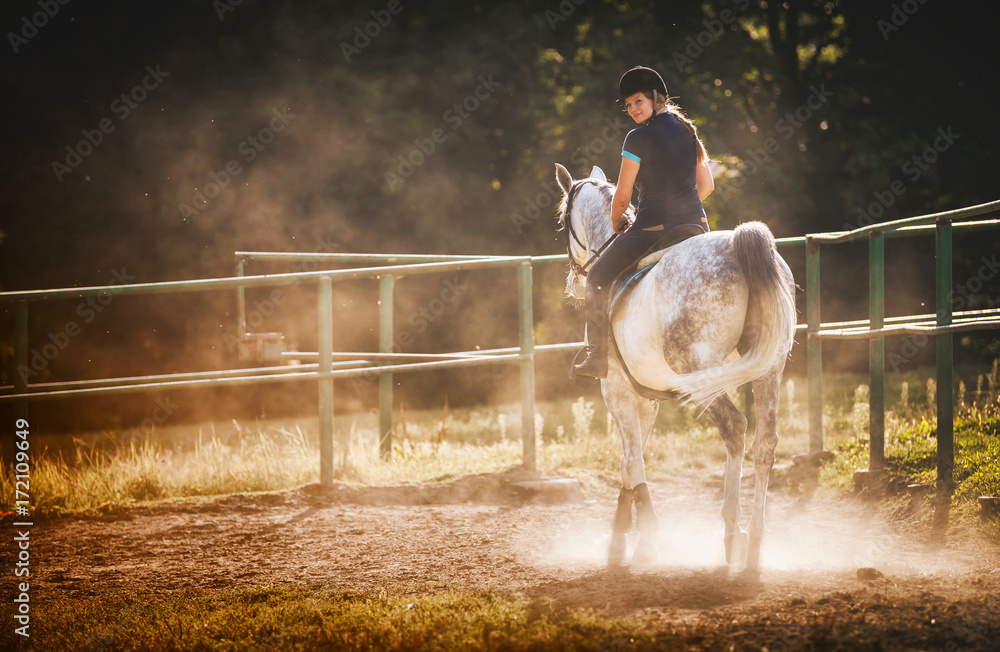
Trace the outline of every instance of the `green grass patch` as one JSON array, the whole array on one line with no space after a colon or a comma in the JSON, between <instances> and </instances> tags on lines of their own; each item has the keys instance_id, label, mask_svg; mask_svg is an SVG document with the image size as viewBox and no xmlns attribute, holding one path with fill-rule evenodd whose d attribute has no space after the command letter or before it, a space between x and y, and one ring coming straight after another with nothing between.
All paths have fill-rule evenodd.
<instances>
[{"instance_id":1,"label":"green grass patch","mask_svg":"<svg viewBox=\"0 0 1000 652\"><path fill-rule=\"evenodd\" d=\"M463 591L433 584L350 590L314 585L268 585L216 592L180 591L164 595L107 593L88 600L73 599L32 603L30 640L17 635L10 626L0 629L0 650L38 649L66 651L101 650L112 652L153 651L236 651L377 650L381 651L426 650L598 651L621 650L755 650L762 649L825 650L948 649L955 640L962 640L962 649L977 650L995 649L996 627L983 626L971 633L967 624L980 622L985 609L980 598L955 601L956 613L933 627L921 598L909 595L880 610L878 620L857 606L867 600L862 593L835 593L814 604L777 598L778 613L711 615L695 623L677 623L656 613L628 616L610 614L604 609L567 607L550 598L497 590Z\"/></svg>"},{"instance_id":2,"label":"green grass patch","mask_svg":"<svg viewBox=\"0 0 1000 652\"><path fill-rule=\"evenodd\" d=\"M1000 496L1000 374L996 361L990 373L977 378L975 392L968 392L963 381L955 388L954 447L954 463L953 478L956 483L952 513L958 525L976 527L996 539L995 524L983 524L978 518L978 497ZM899 398L885 416L885 472L890 495L899 494L908 483L935 483L937 476L937 425L933 408L937 389L932 378L919 385L923 399L915 404L909 400L908 383L901 384ZM836 453L835 460L824 468L821 480L823 485L842 491L852 491L854 471L869 467L868 407L868 387L860 384L855 391L853 405L848 409L828 414L826 422L847 436L830 448Z\"/></svg>"},{"instance_id":3,"label":"green grass patch","mask_svg":"<svg viewBox=\"0 0 1000 652\"><path fill-rule=\"evenodd\" d=\"M958 485L957 496L1000 495L1000 401L996 395L985 396L981 404L959 404L954 421L955 466L954 478ZM886 470L890 476L904 479L911 482L933 482L936 477L937 449L937 420L931 415L901 415L889 410L885 422L885 448ZM837 463L829 467L828 480L835 482L838 477L843 481L847 480L847 472L867 467L869 462L869 444L867 431L863 430L845 439L832 448L837 455ZM863 427L867 428L867 392L859 390L852 413L865 415Z\"/></svg>"},{"instance_id":4,"label":"green grass patch","mask_svg":"<svg viewBox=\"0 0 1000 652\"><path fill-rule=\"evenodd\" d=\"M459 592L431 585L416 590L399 588L346 591L317 586L267 586L215 593L178 592L167 595L104 596L96 600L59 600L32 605L30 639L45 642L46 649L127 651L138 650L356 650L526 650L607 649L608 642L653 642L652 636L641 633L643 622L635 618L611 617L597 610L559 611L521 595L492 592ZM8 626L0 636L0 647L13 650L16 637Z\"/></svg>"},{"instance_id":5,"label":"green grass patch","mask_svg":"<svg viewBox=\"0 0 1000 652\"><path fill-rule=\"evenodd\" d=\"M956 422L955 435L956 460L955 479L960 483L956 495L961 498L976 499L980 496L1000 496L1000 404L995 402L979 410L962 411Z\"/></svg>"}]
</instances>

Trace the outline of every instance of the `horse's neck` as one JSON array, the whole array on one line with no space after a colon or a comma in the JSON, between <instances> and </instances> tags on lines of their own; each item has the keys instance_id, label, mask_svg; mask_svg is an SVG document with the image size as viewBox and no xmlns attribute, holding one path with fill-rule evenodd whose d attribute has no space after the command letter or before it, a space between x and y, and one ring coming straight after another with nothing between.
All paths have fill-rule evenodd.
<instances>
[{"instance_id":1,"label":"horse's neck","mask_svg":"<svg viewBox=\"0 0 1000 652\"><path fill-rule=\"evenodd\" d=\"M614 232L611 223L610 215L597 211L591 211L585 217L585 231L587 235L589 247L592 254L604 245L612 236Z\"/></svg>"},{"instance_id":2,"label":"horse's neck","mask_svg":"<svg viewBox=\"0 0 1000 652\"><path fill-rule=\"evenodd\" d=\"M595 182L590 186L581 188L578 195L579 207L575 212L579 217L582 224L582 230L586 237L590 255L594 255L614 234L610 216L610 199L601 184Z\"/></svg>"}]
</instances>

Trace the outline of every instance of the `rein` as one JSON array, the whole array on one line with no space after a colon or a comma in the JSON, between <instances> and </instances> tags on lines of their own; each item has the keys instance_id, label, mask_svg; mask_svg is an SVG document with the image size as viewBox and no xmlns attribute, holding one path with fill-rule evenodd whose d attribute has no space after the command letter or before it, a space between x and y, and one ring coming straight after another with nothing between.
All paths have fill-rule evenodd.
<instances>
[{"instance_id":1,"label":"rein","mask_svg":"<svg viewBox=\"0 0 1000 652\"><path fill-rule=\"evenodd\" d=\"M583 180L572 188L568 196L564 212L564 224L567 234L567 251L572 270L578 275L586 278L588 269L591 265L607 248L617 237L619 233L613 233L609 239L591 256L582 264L578 263L572 255L570 237L586 251L590 250L579 237L573 227L572 216L572 203L579 191L584 185L597 183L591 180Z\"/></svg>"}]
</instances>

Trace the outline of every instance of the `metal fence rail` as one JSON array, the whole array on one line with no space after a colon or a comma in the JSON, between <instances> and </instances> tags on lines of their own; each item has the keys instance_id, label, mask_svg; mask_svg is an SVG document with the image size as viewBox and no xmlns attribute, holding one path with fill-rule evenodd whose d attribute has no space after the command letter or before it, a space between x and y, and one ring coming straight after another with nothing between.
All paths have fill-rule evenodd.
<instances>
[{"instance_id":1,"label":"metal fence rail","mask_svg":"<svg viewBox=\"0 0 1000 652\"><path fill-rule=\"evenodd\" d=\"M957 325L952 310L952 236L955 231L974 231L999 228L1000 220L965 221L972 218L1000 211L1000 200L955 210L876 224L845 232L805 235L806 259L807 363L808 373L810 449L815 452L823 449L822 398L822 343L824 339L869 339L869 404L870 470L877 477L885 468L885 337L913 332L934 335L936 342L937 424L937 485L940 492L949 495L953 488L954 448L953 349L952 333L959 331L993 329L999 326L994 314L964 314ZM935 234L935 313L907 323L886 318L884 309L885 239L927 234ZM869 318L866 329L825 329L821 319L820 246L844 243L867 238L869 245ZM933 317L934 326L926 326L920 322ZM886 321L895 321L898 325L886 328Z\"/></svg>"},{"instance_id":2,"label":"metal fence rail","mask_svg":"<svg viewBox=\"0 0 1000 652\"><path fill-rule=\"evenodd\" d=\"M380 255L267 254L259 257L285 261L323 258L328 262L373 262L382 264L359 268L260 275L135 284L21 291L0 293L0 300L15 303L15 368L28 368L28 309L31 302L108 295L129 295L236 290L240 308L240 334L245 334L244 288L317 284L319 351L312 355L318 362L304 365L225 370L48 383L29 384L24 376L16 372L13 393L0 394L0 402L16 402L20 412L26 413L28 401L76 396L114 395L126 393L309 380L318 382L320 429L320 483L333 483L334 456L333 409L333 380L378 374L380 378L380 426L388 421L390 428L382 431L381 450L389 452L391 424L391 374L501 364L516 364L520 366L522 405L523 464L530 469L535 469L534 410L534 354L531 259L527 257ZM519 347L441 354L400 355L392 353L392 283L395 276L511 267L517 270L519 303ZM363 354L364 358L337 362L332 349L332 282L359 279L377 279L380 284L380 353ZM244 261L255 257L252 253L242 252L238 271L243 272ZM342 441L339 449L343 456L347 444Z\"/></svg>"},{"instance_id":3,"label":"metal fence rail","mask_svg":"<svg viewBox=\"0 0 1000 652\"><path fill-rule=\"evenodd\" d=\"M392 374L496 364L518 364L520 369L523 455L525 467L535 468L534 407L534 354L577 349L582 342L535 346L533 333L532 265L568 262L565 254L535 257L261 252L237 251L237 276L231 277L120 285L0 292L0 300L15 303L14 363L17 368L28 367L28 309L30 302L112 295L141 295L182 292L237 291L239 335L246 336L245 288L317 284L319 346L317 352L281 352L279 359L316 360L307 364L31 384L15 372L15 387L0 387L0 402L16 402L24 411L28 401L54 398L307 380L318 382L320 425L320 482L331 484L334 465L333 414L333 379L378 375L380 448L384 456L391 450L392 412ZM952 312L948 294L951 288L951 242L953 232L998 229L1000 220L973 220L969 218L1000 211L1000 200L952 211L871 225L854 230L776 239L777 247L804 246L806 263L806 322L795 329L807 333L810 450L822 451L822 341L834 339L869 339L871 470L878 472L884 467L884 337L906 334L933 335L937 341L937 387L952 388L952 332L1000 328L1000 310ZM519 346L463 352L405 354L392 351L394 280L402 276L450 271L515 268L518 276ZM936 235L936 313L891 317L884 316L884 239L931 234ZM820 246L863 240L869 240L869 319L830 323L821 322L820 271ZM379 284L379 351L337 354L332 349L332 282L375 278ZM939 489L949 492L953 482L953 393L941 390L937 393ZM358 267L246 276L246 264L257 261L363 265Z\"/></svg>"}]
</instances>

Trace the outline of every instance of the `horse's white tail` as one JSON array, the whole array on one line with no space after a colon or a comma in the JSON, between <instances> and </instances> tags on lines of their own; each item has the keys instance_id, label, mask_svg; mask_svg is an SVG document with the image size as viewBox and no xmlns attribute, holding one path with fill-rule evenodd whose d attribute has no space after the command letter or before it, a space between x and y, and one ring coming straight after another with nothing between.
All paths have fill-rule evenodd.
<instances>
[{"instance_id":1,"label":"horse's white tail","mask_svg":"<svg viewBox=\"0 0 1000 652\"><path fill-rule=\"evenodd\" d=\"M741 224L735 229L732 240L735 256L744 274L749 288L748 317L752 315L760 326L755 340L748 351L738 359L724 365L677 376L672 383L689 400L705 408L722 393L762 376L780 356L787 355L792 345L796 319L793 281L780 269L773 235L768 227L761 222L753 221Z\"/></svg>"}]
</instances>

